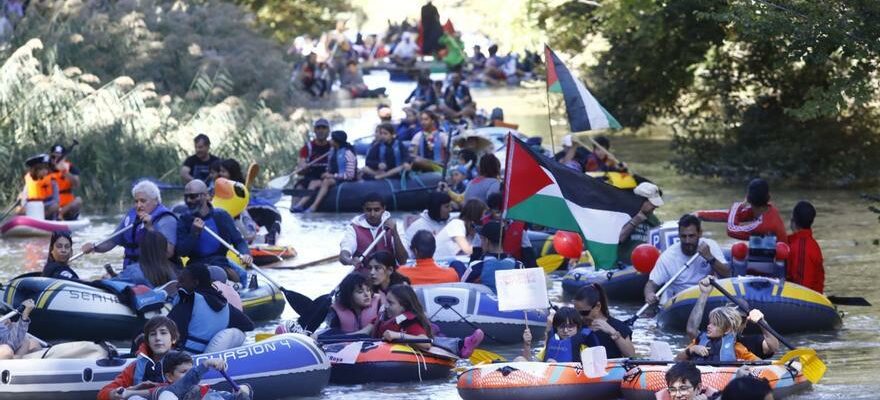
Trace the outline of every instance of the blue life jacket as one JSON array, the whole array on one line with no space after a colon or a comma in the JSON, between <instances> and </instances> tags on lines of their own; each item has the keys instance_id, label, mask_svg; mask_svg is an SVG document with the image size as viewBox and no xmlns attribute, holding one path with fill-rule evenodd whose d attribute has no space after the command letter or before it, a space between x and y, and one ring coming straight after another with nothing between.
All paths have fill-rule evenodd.
<instances>
[{"instance_id":1,"label":"blue life jacket","mask_svg":"<svg viewBox=\"0 0 880 400\"><path fill-rule=\"evenodd\" d=\"M488 255L484 258L481 272L480 273L480 282L484 285L490 288L493 292L497 293L495 278L495 272L499 270L508 270L515 269L517 265L515 259L508 257L501 259L496 258L494 254L492 255Z\"/></svg>"},{"instance_id":2,"label":"blue life jacket","mask_svg":"<svg viewBox=\"0 0 880 400\"><path fill-rule=\"evenodd\" d=\"M544 350L544 358L540 361L545 361L552 359L558 362L581 362L580 355L582 347L592 347L600 345L598 339L589 328L583 328L581 331L571 337L564 339L560 339L555 330L551 330L550 335Z\"/></svg>"},{"instance_id":3,"label":"blue life jacket","mask_svg":"<svg viewBox=\"0 0 880 400\"><path fill-rule=\"evenodd\" d=\"M115 294L127 305L137 312L142 313L161 309L165 303L167 295L165 291L161 290L156 290L144 285L137 285L124 281L108 279L104 279L97 282L102 288Z\"/></svg>"},{"instance_id":4,"label":"blue life jacket","mask_svg":"<svg viewBox=\"0 0 880 400\"><path fill-rule=\"evenodd\" d=\"M346 151L352 151L347 148L339 147L341 148L333 148L330 150L329 161L329 167L328 171L332 174L342 173L342 172L346 171L346 166L347 162L345 157Z\"/></svg>"},{"instance_id":5,"label":"blue life jacket","mask_svg":"<svg viewBox=\"0 0 880 400\"><path fill-rule=\"evenodd\" d=\"M694 357L694 361L737 361L736 352L735 353L736 336L733 334L725 334L719 339L712 340L707 336L706 332L702 332L698 338L698 344L709 348L709 355L705 357L697 356Z\"/></svg>"},{"instance_id":6,"label":"blue life jacket","mask_svg":"<svg viewBox=\"0 0 880 400\"><path fill-rule=\"evenodd\" d=\"M221 245L219 241L203 229L199 236L198 242L191 257L193 258L200 259L218 255L226 257L225 256L227 249ZM219 233L220 231L214 218L214 209L212 209L210 214L204 219L205 228Z\"/></svg>"},{"instance_id":7,"label":"blue life jacket","mask_svg":"<svg viewBox=\"0 0 880 400\"><path fill-rule=\"evenodd\" d=\"M127 214L124 220L123 226L128 226L132 224L137 224L134 228L126 232L121 235L121 244L124 248L124 254L123 267L139 260L139 245L144 236L146 230L143 223L138 218L134 208L131 208ZM156 208L150 214L152 220L154 224L160 219L168 215L172 216L176 220L178 219L176 215L162 204L158 204Z\"/></svg>"},{"instance_id":8,"label":"blue life jacket","mask_svg":"<svg viewBox=\"0 0 880 400\"><path fill-rule=\"evenodd\" d=\"M389 164L386 158L387 146L391 146L392 148L394 159L394 165L387 165L387 169L391 169L401 165L402 163L402 158L400 148L400 144L398 140L393 140L390 144L380 143L378 144L379 162Z\"/></svg>"},{"instance_id":9,"label":"blue life jacket","mask_svg":"<svg viewBox=\"0 0 880 400\"><path fill-rule=\"evenodd\" d=\"M443 132L439 130L434 131L433 142L433 153L432 160L439 163L443 163L442 152L442 148L443 144L442 142L440 133ZM421 131L422 135L421 140L419 146L419 156L425 158L426 156L426 150L427 132Z\"/></svg>"},{"instance_id":10,"label":"blue life jacket","mask_svg":"<svg viewBox=\"0 0 880 400\"><path fill-rule=\"evenodd\" d=\"M183 349L193 354L199 354L203 352L208 344L215 334L227 327L229 323L229 303L225 304L221 310L217 311L213 310L200 293L197 292L193 294L193 302L192 315L188 327L188 334L186 341L183 345Z\"/></svg>"},{"instance_id":11,"label":"blue life jacket","mask_svg":"<svg viewBox=\"0 0 880 400\"><path fill-rule=\"evenodd\" d=\"M133 385L139 384L145 381L149 381L159 383L165 383L165 377L162 371L163 367L162 362L165 358L158 363L154 362L150 357L142 353L139 353L135 361L135 369L133 375Z\"/></svg>"}]
</instances>

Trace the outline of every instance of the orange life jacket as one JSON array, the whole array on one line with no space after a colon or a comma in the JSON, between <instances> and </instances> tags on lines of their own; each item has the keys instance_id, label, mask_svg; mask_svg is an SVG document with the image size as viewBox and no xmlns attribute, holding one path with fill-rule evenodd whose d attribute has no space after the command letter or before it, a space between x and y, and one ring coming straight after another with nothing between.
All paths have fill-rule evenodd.
<instances>
[{"instance_id":1,"label":"orange life jacket","mask_svg":"<svg viewBox=\"0 0 880 400\"><path fill-rule=\"evenodd\" d=\"M26 173L24 177L27 197L27 201L46 201L52 198L53 192L51 175L48 175L38 180L34 180L30 173Z\"/></svg>"},{"instance_id":2,"label":"orange life jacket","mask_svg":"<svg viewBox=\"0 0 880 400\"><path fill-rule=\"evenodd\" d=\"M59 205L63 207L70 203L74 201L75 197L72 192L72 182L65 177L65 173L61 171L57 171L48 175L56 181L58 187L59 193ZM69 164L69 168L73 166L72 164Z\"/></svg>"}]
</instances>

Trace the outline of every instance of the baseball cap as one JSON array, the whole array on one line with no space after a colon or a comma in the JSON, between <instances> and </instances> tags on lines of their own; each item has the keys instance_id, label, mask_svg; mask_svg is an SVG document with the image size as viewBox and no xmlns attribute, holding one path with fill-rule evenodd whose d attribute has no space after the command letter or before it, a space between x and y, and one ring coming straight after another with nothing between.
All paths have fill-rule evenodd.
<instances>
[{"instance_id":1,"label":"baseball cap","mask_svg":"<svg viewBox=\"0 0 880 400\"><path fill-rule=\"evenodd\" d=\"M28 167L32 167L40 164L50 164L50 158L48 154L43 153L31 157L26 160L24 164Z\"/></svg>"},{"instance_id":2,"label":"baseball cap","mask_svg":"<svg viewBox=\"0 0 880 400\"><path fill-rule=\"evenodd\" d=\"M500 222L496 220L492 220L481 226L477 228L478 233L482 236L487 238L491 243L496 244L500 243L501 230L501 226Z\"/></svg>"},{"instance_id":3,"label":"baseball cap","mask_svg":"<svg viewBox=\"0 0 880 400\"><path fill-rule=\"evenodd\" d=\"M324 118L319 118L321 119L316 120L314 124L315 129L316 128L319 127L325 127L329 128L330 126L330 124L328 120Z\"/></svg>"},{"instance_id":4,"label":"baseball cap","mask_svg":"<svg viewBox=\"0 0 880 400\"><path fill-rule=\"evenodd\" d=\"M633 192L638 195L646 198L652 204L657 207L663 206L664 202L661 197L660 190L658 186L652 183L648 182L643 182L635 188Z\"/></svg>"}]
</instances>

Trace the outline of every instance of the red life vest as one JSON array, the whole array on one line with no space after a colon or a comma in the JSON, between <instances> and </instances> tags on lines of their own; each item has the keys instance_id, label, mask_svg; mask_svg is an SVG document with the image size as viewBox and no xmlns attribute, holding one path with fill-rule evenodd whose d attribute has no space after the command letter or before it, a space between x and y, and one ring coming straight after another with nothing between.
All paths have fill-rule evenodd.
<instances>
[{"instance_id":1,"label":"red life vest","mask_svg":"<svg viewBox=\"0 0 880 400\"><path fill-rule=\"evenodd\" d=\"M355 332L370 324L378 321L379 313L379 309L381 302L381 296L374 294L370 306L360 311L359 315L355 315L353 311L344 307L337 302L334 302L331 307L335 312L340 323L340 329L347 333Z\"/></svg>"},{"instance_id":2,"label":"red life vest","mask_svg":"<svg viewBox=\"0 0 880 400\"><path fill-rule=\"evenodd\" d=\"M518 259L521 257L522 251L522 239L525 229L525 223L521 221L511 221L506 227L502 245L504 252Z\"/></svg>"},{"instance_id":3,"label":"red life vest","mask_svg":"<svg viewBox=\"0 0 880 400\"><path fill-rule=\"evenodd\" d=\"M397 318L391 318L380 322L377 329L376 328L374 337L382 337L385 331L403 332L412 335L429 335L419 323L415 314L408 311L402 314L405 318L401 323L397 324Z\"/></svg>"},{"instance_id":4,"label":"red life vest","mask_svg":"<svg viewBox=\"0 0 880 400\"><path fill-rule=\"evenodd\" d=\"M353 256L361 256L363 253L375 239L370 229L356 224L351 224L356 234L356 239L357 247ZM395 250L393 238L390 233L386 233L373 249L370 251L373 253L384 250L393 254Z\"/></svg>"}]
</instances>

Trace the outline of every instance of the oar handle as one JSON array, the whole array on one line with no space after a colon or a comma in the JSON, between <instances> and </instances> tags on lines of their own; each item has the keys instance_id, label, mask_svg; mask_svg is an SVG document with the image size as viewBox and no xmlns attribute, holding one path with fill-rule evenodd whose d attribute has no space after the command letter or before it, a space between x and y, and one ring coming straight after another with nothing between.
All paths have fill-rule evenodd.
<instances>
[{"instance_id":1,"label":"oar handle","mask_svg":"<svg viewBox=\"0 0 880 400\"><path fill-rule=\"evenodd\" d=\"M0 317L0 323L4 322L14 317L15 315L20 314L23 312L23 306L19 306L19 308L18 309L14 309L8 313Z\"/></svg>"},{"instance_id":2,"label":"oar handle","mask_svg":"<svg viewBox=\"0 0 880 400\"><path fill-rule=\"evenodd\" d=\"M132 229L135 224L132 223L116 231L109 236L94 244L96 245L104 243ZM85 255L85 252L79 252L71 257L67 262L71 262Z\"/></svg>"},{"instance_id":3,"label":"oar handle","mask_svg":"<svg viewBox=\"0 0 880 400\"><path fill-rule=\"evenodd\" d=\"M242 254L238 250L225 240L221 237L208 226L204 226L202 229L208 233L214 238L222 245L238 257L241 258Z\"/></svg>"},{"instance_id":4,"label":"oar handle","mask_svg":"<svg viewBox=\"0 0 880 400\"><path fill-rule=\"evenodd\" d=\"M737 305L738 308L747 314L751 311L745 304L743 300L734 296L720 285L715 279L710 278L710 284L717 290ZM758 325L769 332L787 347L793 350L796 348L785 339L762 318L762 319L758 321Z\"/></svg>"},{"instance_id":5,"label":"oar handle","mask_svg":"<svg viewBox=\"0 0 880 400\"><path fill-rule=\"evenodd\" d=\"M219 372L231 386L234 392L238 392L240 390L240 386L232 379L226 370L218 370Z\"/></svg>"},{"instance_id":6,"label":"oar handle","mask_svg":"<svg viewBox=\"0 0 880 400\"><path fill-rule=\"evenodd\" d=\"M690 267L699 255L699 253L695 253L662 287L655 293L658 297L664 293L672 284L686 269ZM625 322L631 326L652 304L646 302L630 319Z\"/></svg>"}]
</instances>

